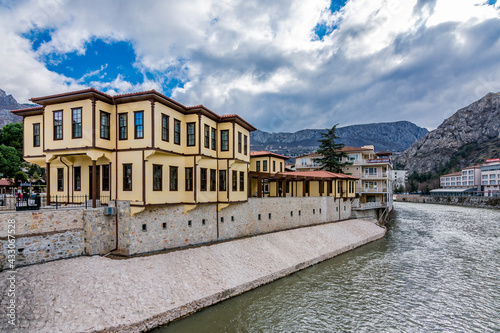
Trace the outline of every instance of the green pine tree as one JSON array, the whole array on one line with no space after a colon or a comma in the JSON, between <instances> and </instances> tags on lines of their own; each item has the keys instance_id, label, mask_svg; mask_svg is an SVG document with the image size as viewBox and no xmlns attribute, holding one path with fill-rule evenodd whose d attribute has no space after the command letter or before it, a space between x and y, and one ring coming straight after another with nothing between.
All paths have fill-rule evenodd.
<instances>
[{"instance_id":1,"label":"green pine tree","mask_svg":"<svg viewBox=\"0 0 500 333\"><path fill-rule=\"evenodd\" d=\"M347 153L341 150L345 145L341 143L336 143L336 139L340 139L336 134L336 126L339 124L335 124L331 129L327 129L327 132L321 133L322 139L318 140L320 144L317 153L322 155L323 157L314 160L322 165L322 170L324 170L336 173L343 173L342 168L353 164L350 162L342 162L342 157L348 157Z\"/></svg>"}]
</instances>

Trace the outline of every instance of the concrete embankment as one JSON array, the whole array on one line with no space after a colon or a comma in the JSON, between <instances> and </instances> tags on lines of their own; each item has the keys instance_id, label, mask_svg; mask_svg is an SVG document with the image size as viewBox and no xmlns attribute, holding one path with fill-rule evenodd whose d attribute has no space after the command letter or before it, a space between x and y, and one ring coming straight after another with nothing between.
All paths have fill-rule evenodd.
<instances>
[{"instance_id":1,"label":"concrete embankment","mask_svg":"<svg viewBox=\"0 0 500 333\"><path fill-rule=\"evenodd\" d=\"M405 194L397 194L395 201L403 202L424 203L438 204L451 205L463 206L468 207L487 208L500 209L500 198L498 197L465 196L438 196L434 195L432 196Z\"/></svg>"},{"instance_id":2,"label":"concrete embankment","mask_svg":"<svg viewBox=\"0 0 500 333\"><path fill-rule=\"evenodd\" d=\"M0 331L5 332L130 332L145 331L189 314L220 301L252 289L367 243L383 237L386 231L372 221L362 220L345 221L272 233L227 242L145 257L138 257L125 260L114 260L103 257L81 257L19 268L16 277L16 309L17 321L14 329L7 322L6 309L10 300L7 296L9 271L0 272L0 285L2 296L0 307Z\"/></svg>"}]
</instances>

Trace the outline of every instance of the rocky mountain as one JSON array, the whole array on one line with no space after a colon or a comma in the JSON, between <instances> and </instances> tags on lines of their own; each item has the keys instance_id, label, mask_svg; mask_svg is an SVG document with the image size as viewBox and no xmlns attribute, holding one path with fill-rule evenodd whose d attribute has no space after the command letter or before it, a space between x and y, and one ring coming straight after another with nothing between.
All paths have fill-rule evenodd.
<instances>
[{"instance_id":1,"label":"rocky mountain","mask_svg":"<svg viewBox=\"0 0 500 333\"><path fill-rule=\"evenodd\" d=\"M24 104L19 104L12 95L7 95L6 92L0 89L0 128L2 128L6 125L10 123L17 122L21 122L23 117L14 115L9 111L28 107L32 105Z\"/></svg>"},{"instance_id":2,"label":"rocky mountain","mask_svg":"<svg viewBox=\"0 0 500 333\"><path fill-rule=\"evenodd\" d=\"M413 143L428 133L427 129L419 127L412 123L407 121L398 121L400 122L382 123L377 123L339 127L338 126L336 134L341 138L338 140L348 146L353 146L374 145L376 151L384 150L394 152L401 152L408 148ZM292 133L270 133L258 130L251 133L251 140L252 150L266 150L275 152L290 156L297 156L309 153L318 148L318 142L324 129L307 129Z\"/></svg>"},{"instance_id":3,"label":"rocky mountain","mask_svg":"<svg viewBox=\"0 0 500 333\"><path fill-rule=\"evenodd\" d=\"M479 163L484 163L484 159L500 157L500 93L488 93L486 96L464 108L459 110L445 121L436 129L432 131L416 142L402 154L396 157L395 162L411 172L415 171L419 173L429 172L441 174Z\"/></svg>"}]
</instances>

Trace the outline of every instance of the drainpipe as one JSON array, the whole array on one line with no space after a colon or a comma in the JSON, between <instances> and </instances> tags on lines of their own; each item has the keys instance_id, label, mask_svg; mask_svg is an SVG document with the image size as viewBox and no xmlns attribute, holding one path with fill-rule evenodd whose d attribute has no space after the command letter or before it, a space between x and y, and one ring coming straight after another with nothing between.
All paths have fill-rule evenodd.
<instances>
[{"instance_id":1,"label":"drainpipe","mask_svg":"<svg viewBox=\"0 0 500 333\"><path fill-rule=\"evenodd\" d=\"M68 202L69 200L69 196L70 180L70 176L69 165L67 165L67 164L63 162L61 155L60 158L59 157L61 163L65 165L67 168L68 177L67 178L67 190Z\"/></svg>"},{"instance_id":2,"label":"drainpipe","mask_svg":"<svg viewBox=\"0 0 500 333\"><path fill-rule=\"evenodd\" d=\"M118 209L117 205L118 191L118 145L119 127L117 107L113 95L112 99L115 106L115 205L117 211ZM116 251L118 248L118 238L119 240L118 231L118 211L115 217L115 248L110 251L111 252ZM127 131L128 129L128 123L127 125ZM111 195L111 190L110 192L110 197Z\"/></svg>"}]
</instances>

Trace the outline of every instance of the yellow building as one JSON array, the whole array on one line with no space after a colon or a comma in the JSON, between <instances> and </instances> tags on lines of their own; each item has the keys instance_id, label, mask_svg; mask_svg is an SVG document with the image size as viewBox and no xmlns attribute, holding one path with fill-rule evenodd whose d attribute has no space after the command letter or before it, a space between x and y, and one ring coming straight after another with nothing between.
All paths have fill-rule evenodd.
<instances>
[{"instance_id":1,"label":"yellow building","mask_svg":"<svg viewBox=\"0 0 500 333\"><path fill-rule=\"evenodd\" d=\"M303 197L326 196L333 196L337 198L356 198L356 188L355 183L359 178L348 175L334 173L322 170L304 171L284 172L285 162L289 157L265 151L251 152L250 171L249 178L250 176L249 196L259 197L268 196L274 197L281 196Z\"/></svg>"},{"instance_id":2,"label":"yellow building","mask_svg":"<svg viewBox=\"0 0 500 333\"><path fill-rule=\"evenodd\" d=\"M24 159L45 168L47 177L47 196L49 204L57 194L59 202L81 202L87 197L95 207L99 200L129 200L133 207L182 203L194 207L199 203L226 203L246 201L250 160L250 132L257 129L237 115L220 116L203 106L186 107L154 90L143 92L111 96L91 88L84 90L43 97L32 98L31 101L42 106L12 112L23 117L24 139Z\"/></svg>"}]
</instances>

